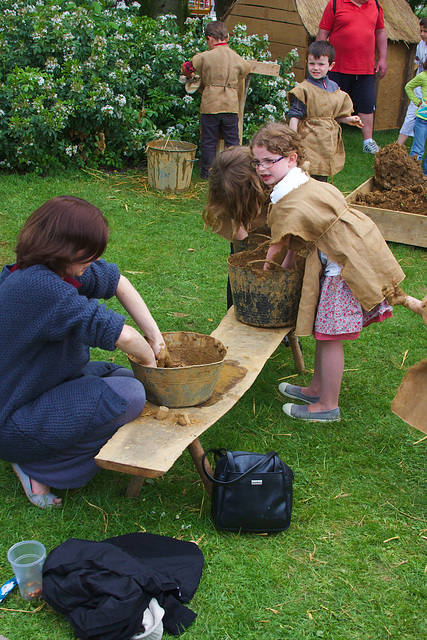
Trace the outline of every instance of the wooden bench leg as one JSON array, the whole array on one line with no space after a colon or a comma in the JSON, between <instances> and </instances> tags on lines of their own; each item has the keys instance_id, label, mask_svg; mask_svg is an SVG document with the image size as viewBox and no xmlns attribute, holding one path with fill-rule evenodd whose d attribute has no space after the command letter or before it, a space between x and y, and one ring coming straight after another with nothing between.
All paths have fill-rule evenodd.
<instances>
[{"instance_id":1,"label":"wooden bench leg","mask_svg":"<svg viewBox=\"0 0 427 640\"><path fill-rule=\"evenodd\" d=\"M296 335L293 329L288 333L288 338L295 365L297 371L301 374L305 372L305 366L304 361L299 343Z\"/></svg>"},{"instance_id":2,"label":"wooden bench leg","mask_svg":"<svg viewBox=\"0 0 427 640\"><path fill-rule=\"evenodd\" d=\"M140 493L143 484L146 478L142 476L131 476L130 481L126 490L126 497L138 497Z\"/></svg>"},{"instance_id":3,"label":"wooden bench leg","mask_svg":"<svg viewBox=\"0 0 427 640\"><path fill-rule=\"evenodd\" d=\"M202 464L202 459L204 452L200 442L199 438L196 438L187 448L192 458L198 472L210 498L212 495L212 483L206 476L203 469ZM208 461L206 459L206 468L209 473L213 476L213 471Z\"/></svg>"}]
</instances>

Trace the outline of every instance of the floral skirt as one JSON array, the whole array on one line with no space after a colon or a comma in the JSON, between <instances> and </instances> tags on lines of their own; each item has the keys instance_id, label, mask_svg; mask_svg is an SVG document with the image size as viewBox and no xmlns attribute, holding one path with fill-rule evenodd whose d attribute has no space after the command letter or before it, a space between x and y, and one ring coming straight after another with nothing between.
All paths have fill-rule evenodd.
<instances>
[{"instance_id":1,"label":"floral skirt","mask_svg":"<svg viewBox=\"0 0 427 640\"><path fill-rule=\"evenodd\" d=\"M364 310L340 274L335 276L325 276L321 281L321 288L319 302L316 314L314 330L314 337L318 340L343 340L354 339L358 337L362 328L374 322L380 322L385 319L392 316L392 308L385 299L368 312Z\"/></svg>"}]
</instances>

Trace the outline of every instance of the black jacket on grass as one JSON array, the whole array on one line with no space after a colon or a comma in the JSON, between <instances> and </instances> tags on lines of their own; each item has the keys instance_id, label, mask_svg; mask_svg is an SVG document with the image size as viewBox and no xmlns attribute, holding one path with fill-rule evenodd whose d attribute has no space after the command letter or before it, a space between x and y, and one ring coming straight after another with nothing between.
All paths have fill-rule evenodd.
<instances>
[{"instance_id":1,"label":"black jacket on grass","mask_svg":"<svg viewBox=\"0 0 427 640\"><path fill-rule=\"evenodd\" d=\"M202 553L196 544L167 537L145 533L132 533L98 542L71 538L61 544L49 553L43 568L43 598L56 610L65 614L80 640L128 640L140 630L143 614L153 596L165 610L163 621L165 630L175 635L182 633L192 622L197 615L182 604L190 601L199 585L204 561Z\"/></svg>"}]
</instances>

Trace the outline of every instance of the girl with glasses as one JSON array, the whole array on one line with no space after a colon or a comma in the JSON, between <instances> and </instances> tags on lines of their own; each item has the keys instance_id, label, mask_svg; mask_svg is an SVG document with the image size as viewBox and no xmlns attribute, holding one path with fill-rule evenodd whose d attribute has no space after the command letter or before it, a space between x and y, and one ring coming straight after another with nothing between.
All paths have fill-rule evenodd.
<instances>
[{"instance_id":1,"label":"girl with glasses","mask_svg":"<svg viewBox=\"0 0 427 640\"><path fill-rule=\"evenodd\" d=\"M344 366L343 341L357 338L362 328L373 322L378 322L392 315L392 309L383 298L382 286L404 279L404 274L373 221L363 213L349 207L342 193L332 185L312 179L301 168L305 158L305 151L297 134L287 125L280 123L269 123L254 136L251 145L258 176L267 187L271 188L268 222L271 230L271 243L266 260L273 260L287 250L282 266L290 269L296 251L302 251L307 258L296 329L297 336L314 335L316 341L314 375L307 388L282 383L279 387L280 392L287 397L306 404L284 404L283 409L286 415L303 420L325 422L340 420L339 397Z\"/></svg>"}]
</instances>

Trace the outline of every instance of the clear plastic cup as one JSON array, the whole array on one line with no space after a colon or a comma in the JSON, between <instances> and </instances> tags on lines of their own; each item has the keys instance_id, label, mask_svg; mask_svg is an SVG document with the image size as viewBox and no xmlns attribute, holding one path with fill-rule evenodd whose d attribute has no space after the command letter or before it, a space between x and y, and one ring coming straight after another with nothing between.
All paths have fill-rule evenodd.
<instances>
[{"instance_id":1,"label":"clear plastic cup","mask_svg":"<svg viewBox=\"0 0 427 640\"><path fill-rule=\"evenodd\" d=\"M21 597L26 600L30 600L41 597L42 591L42 570L46 554L46 550L43 544L37 541L31 540L15 543L8 551L7 558L11 565L16 577Z\"/></svg>"}]
</instances>

